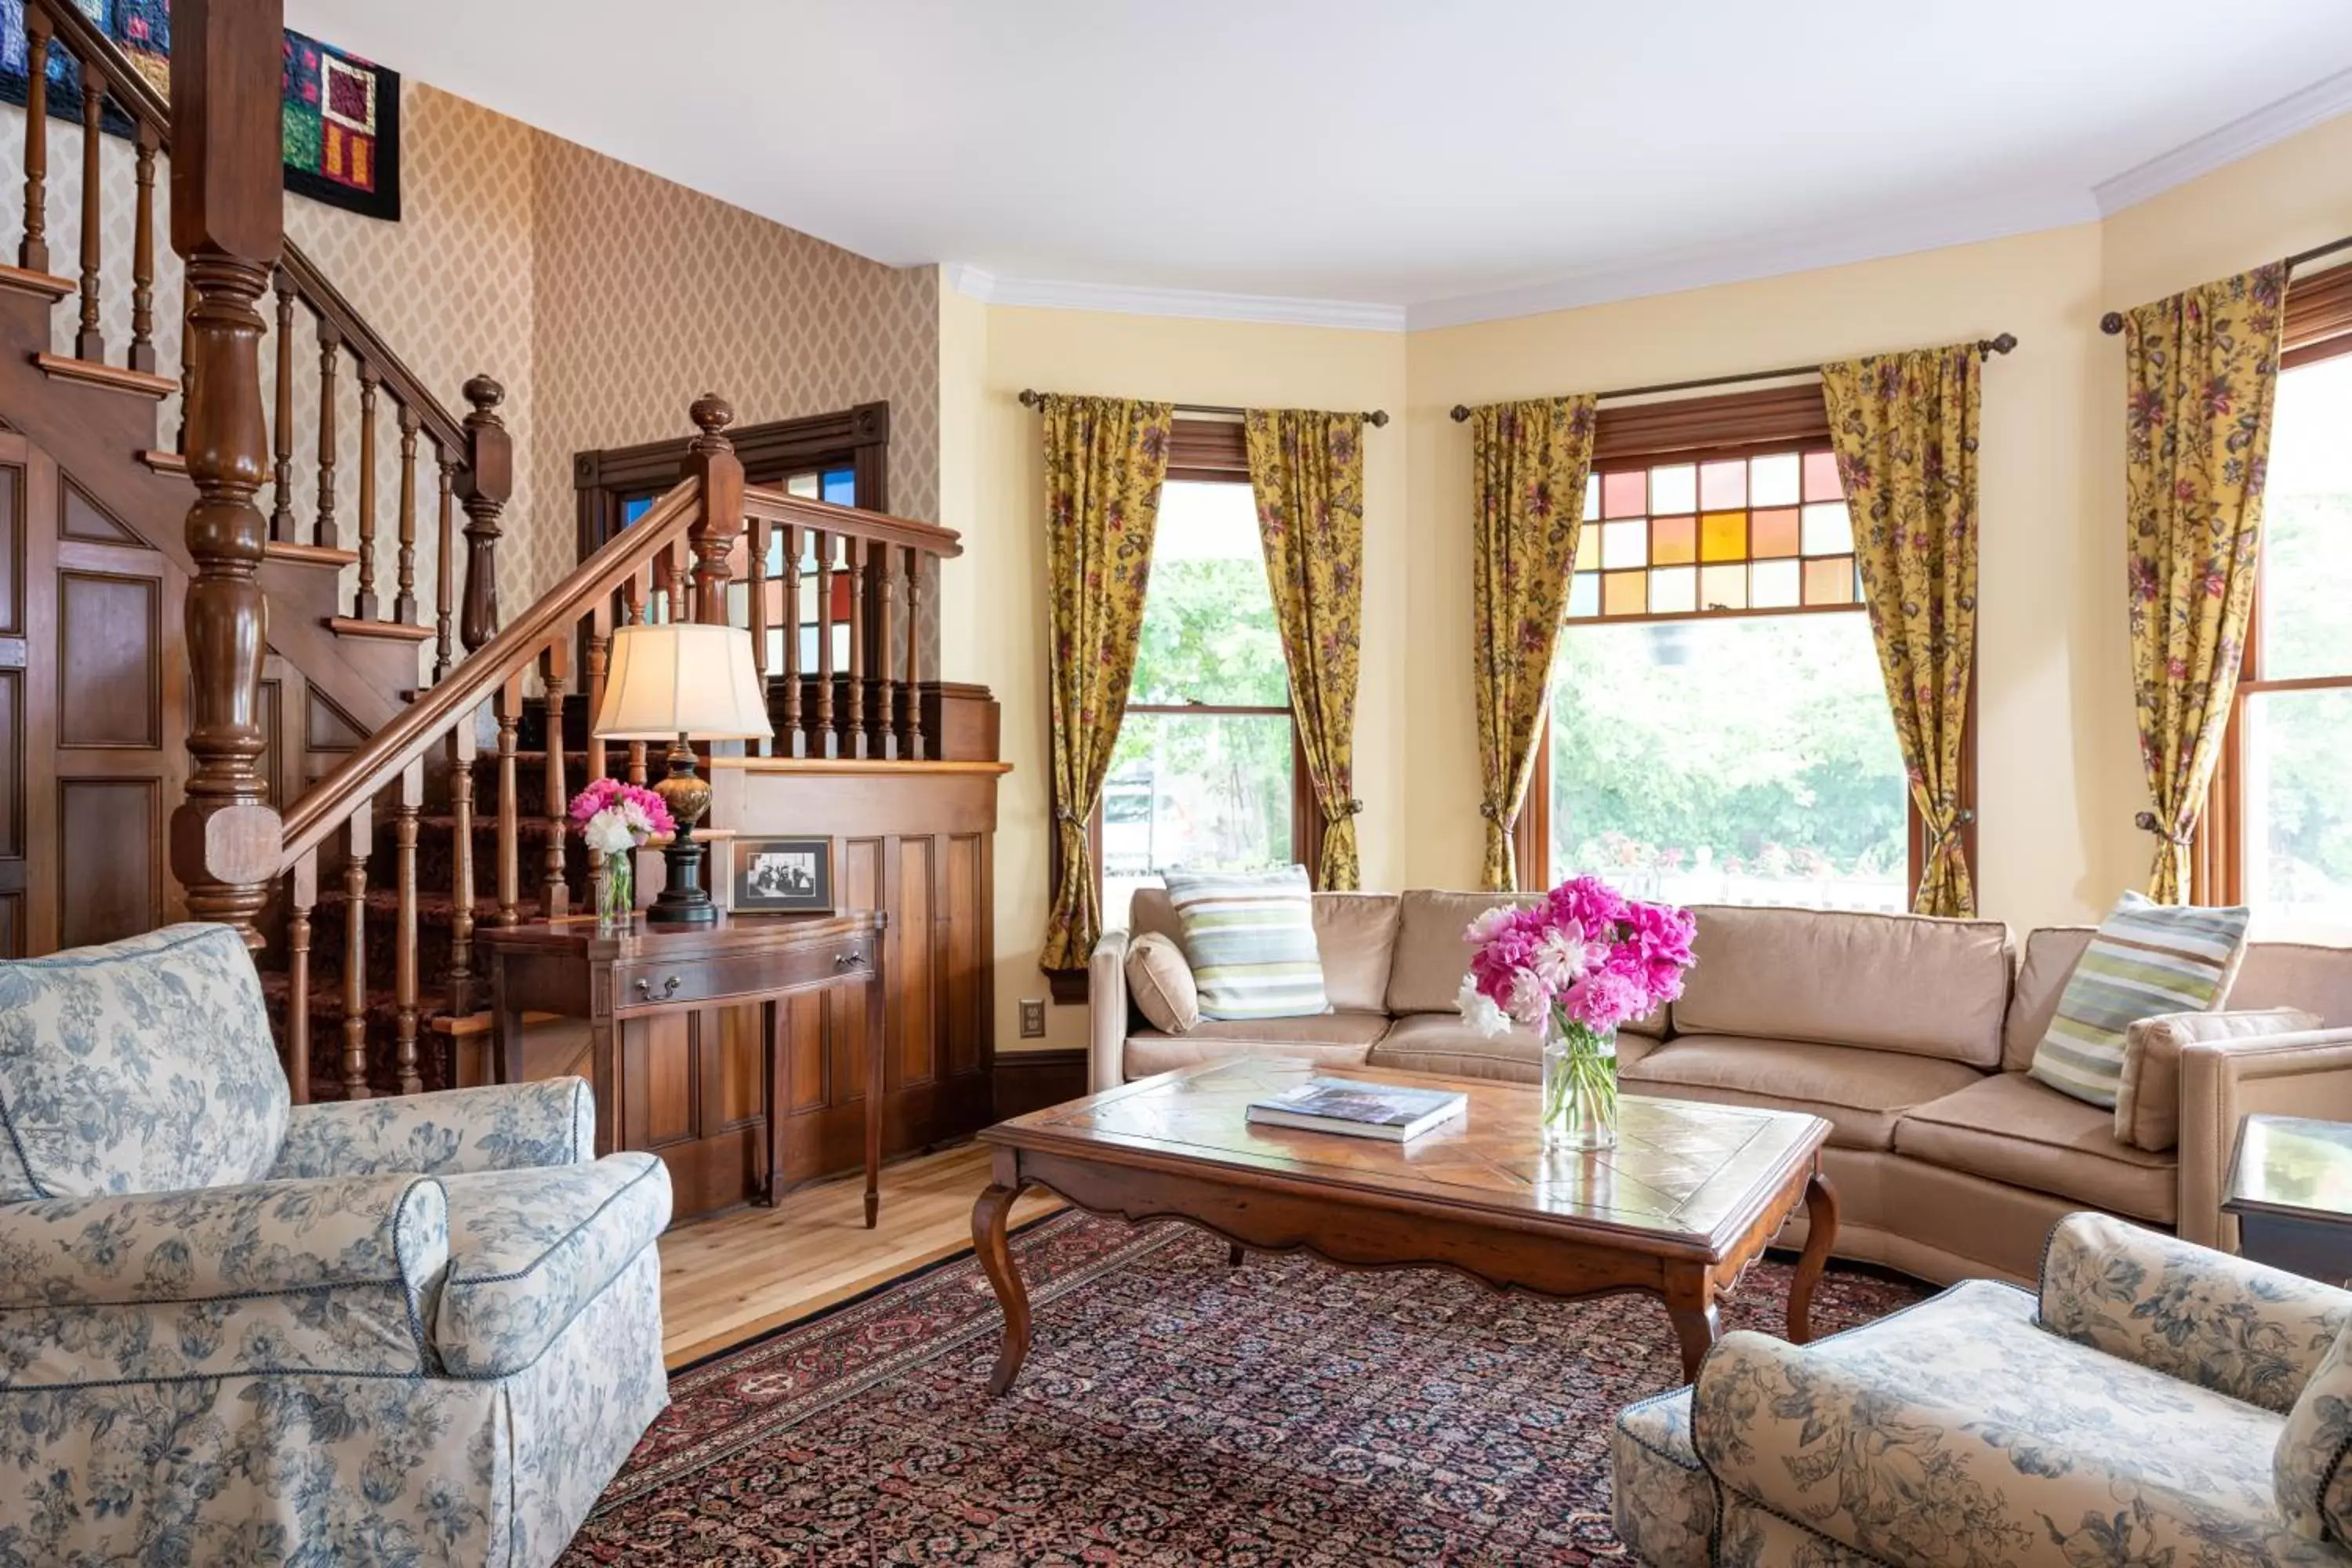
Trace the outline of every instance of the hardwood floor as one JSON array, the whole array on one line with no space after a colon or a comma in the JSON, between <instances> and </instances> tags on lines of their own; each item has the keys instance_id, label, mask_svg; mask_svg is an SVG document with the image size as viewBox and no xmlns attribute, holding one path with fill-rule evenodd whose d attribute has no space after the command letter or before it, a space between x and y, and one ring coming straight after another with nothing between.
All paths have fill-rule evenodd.
<instances>
[{"instance_id":1,"label":"hardwood floor","mask_svg":"<svg viewBox=\"0 0 2352 1568\"><path fill-rule=\"evenodd\" d=\"M990 1152L976 1143L887 1164L882 1169L880 1225L871 1232L863 1227L862 1178L856 1173L794 1191L776 1209L751 1207L676 1229L661 1239L666 1363L673 1368L820 1310L912 1269L971 1247L971 1207L989 1180ZM1062 1206L1059 1200L1034 1189L1016 1201L1009 1222L1017 1225Z\"/></svg>"}]
</instances>

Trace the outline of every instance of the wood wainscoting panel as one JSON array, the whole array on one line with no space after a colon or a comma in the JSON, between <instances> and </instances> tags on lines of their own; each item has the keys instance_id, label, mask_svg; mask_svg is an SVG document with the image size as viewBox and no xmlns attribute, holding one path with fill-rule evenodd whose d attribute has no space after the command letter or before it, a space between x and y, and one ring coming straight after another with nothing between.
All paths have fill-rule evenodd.
<instances>
[{"instance_id":1,"label":"wood wainscoting panel","mask_svg":"<svg viewBox=\"0 0 2352 1568\"><path fill-rule=\"evenodd\" d=\"M163 745L163 668L159 655L163 637L162 584L156 576L68 570L58 573L58 655L57 662L58 744L64 747L155 749Z\"/></svg>"},{"instance_id":2,"label":"wood wainscoting panel","mask_svg":"<svg viewBox=\"0 0 2352 1568\"><path fill-rule=\"evenodd\" d=\"M993 1077L994 1118L1000 1121L1085 1097L1088 1091L1088 1053L1083 1049L1048 1049L1003 1053L996 1058Z\"/></svg>"},{"instance_id":3,"label":"wood wainscoting panel","mask_svg":"<svg viewBox=\"0 0 2352 1568\"><path fill-rule=\"evenodd\" d=\"M925 837L906 837L895 841L898 872L890 928L888 965L896 1015L892 1035L898 1047L888 1081L896 1089L930 1082L944 1074L940 1047L945 1032L939 1012L936 979L940 935L937 924L937 841Z\"/></svg>"},{"instance_id":4,"label":"wood wainscoting panel","mask_svg":"<svg viewBox=\"0 0 2352 1568\"><path fill-rule=\"evenodd\" d=\"M161 784L153 778L72 777L57 781L59 874L56 889L59 948L107 942L155 929L167 922L163 854L165 805Z\"/></svg>"},{"instance_id":5,"label":"wood wainscoting panel","mask_svg":"<svg viewBox=\"0 0 2352 1568\"><path fill-rule=\"evenodd\" d=\"M26 478L25 462L0 460L0 637L20 638L26 634L25 593L26 583L25 492Z\"/></svg>"},{"instance_id":6,"label":"wood wainscoting panel","mask_svg":"<svg viewBox=\"0 0 2352 1568\"><path fill-rule=\"evenodd\" d=\"M983 1043L992 1026L987 982L990 952L989 836L976 833L944 836L939 927L942 966L945 1069L949 1076L968 1076L983 1070Z\"/></svg>"}]
</instances>

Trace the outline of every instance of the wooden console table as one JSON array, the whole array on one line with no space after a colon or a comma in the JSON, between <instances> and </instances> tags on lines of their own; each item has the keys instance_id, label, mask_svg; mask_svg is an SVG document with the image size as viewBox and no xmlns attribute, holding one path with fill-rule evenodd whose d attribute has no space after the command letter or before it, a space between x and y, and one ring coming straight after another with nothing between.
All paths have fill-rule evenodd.
<instances>
[{"instance_id":1,"label":"wooden console table","mask_svg":"<svg viewBox=\"0 0 2352 1568\"><path fill-rule=\"evenodd\" d=\"M885 1058L885 914L866 911L830 916L727 916L701 929L648 927L640 915L627 933L600 935L593 916L478 931L481 965L489 977L494 1028L492 1060L499 1082L521 1079L523 1014L550 1014L587 1021L598 1154L636 1148L658 1153L671 1169L680 1218L692 1218L753 1197L772 1205L782 1194L790 1058L777 1018L778 1004L798 995L856 985L864 990L866 1226L877 1223ZM731 1069L757 1072L757 1110L724 1104Z\"/></svg>"}]
</instances>

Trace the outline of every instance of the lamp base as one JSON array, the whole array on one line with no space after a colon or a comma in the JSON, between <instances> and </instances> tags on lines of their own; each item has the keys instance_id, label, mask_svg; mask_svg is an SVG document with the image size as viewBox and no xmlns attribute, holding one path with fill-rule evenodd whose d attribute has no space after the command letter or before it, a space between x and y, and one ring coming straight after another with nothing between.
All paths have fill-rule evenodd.
<instances>
[{"instance_id":1,"label":"lamp base","mask_svg":"<svg viewBox=\"0 0 2352 1568\"><path fill-rule=\"evenodd\" d=\"M654 786L672 816L677 831L663 851L666 869L665 888L644 913L648 926L698 926L716 924L719 911L702 883L703 846L692 840L692 831L708 810L710 797L709 784L698 775L696 756L683 735L668 755L668 773Z\"/></svg>"}]
</instances>

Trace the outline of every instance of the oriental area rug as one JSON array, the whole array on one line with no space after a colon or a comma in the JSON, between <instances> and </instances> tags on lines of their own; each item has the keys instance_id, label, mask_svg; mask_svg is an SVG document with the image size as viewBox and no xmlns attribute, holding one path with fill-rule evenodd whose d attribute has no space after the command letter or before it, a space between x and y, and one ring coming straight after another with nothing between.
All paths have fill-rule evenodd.
<instances>
[{"instance_id":1,"label":"oriental area rug","mask_svg":"<svg viewBox=\"0 0 2352 1568\"><path fill-rule=\"evenodd\" d=\"M1572 1304L1493 1291L1443 1270L1344 1271L1297 1255L1253 1258L1229 1268L1223 1242L1173 1222L1137 1227L1066 1212L1036 1222L1013 1241L1034 1308L1034 1344L1018 1383L1003 1399L985 1394L1002 1321L978 1264L968 1253L673 1376L672 1401L573 1543L565 1565L667 1563L1093 1565L1531 1565L1624 1561L1608 1521L1608 1432L1620 1406L1681 1383L1675 1341L1661 1305L1633 1294ZM1919 1288L1833 1267L1815 1300L1817 1331L1850 1328L1919 1300ZM1725 1326L1780 1331L1790 1266L1759 1262L1725 1308Z\"/></svg>"}]
</instances>

